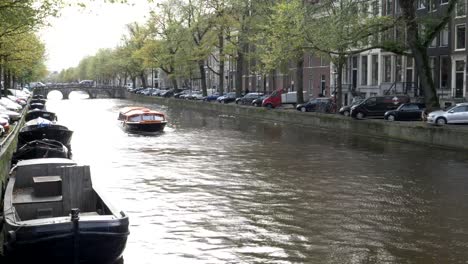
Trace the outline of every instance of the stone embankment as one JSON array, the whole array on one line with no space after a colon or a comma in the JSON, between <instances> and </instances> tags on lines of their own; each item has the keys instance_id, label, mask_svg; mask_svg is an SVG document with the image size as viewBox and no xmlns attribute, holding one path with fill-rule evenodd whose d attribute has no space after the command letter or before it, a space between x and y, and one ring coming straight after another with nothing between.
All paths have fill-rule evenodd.
<instances>
[{"instance_id":1,"label":"stone embankment","mask_svg":"<svg viewBox=\"0 0 468 264\"><path fill-rule=\"evenodd\" d=\"M14 124L10 125L10 129L9 133L5 136L0 138L0 201L2 201L4 188L6 185L6 180L9 173L11 160L12 156L16 149L17 143L18 134L21 127L23 127L25 114L28 108L29 107L24 107L22 114L22 118Z\"/></svg>"},{"instance_id":2,"label":"stone embankment","mask_svg":"<svg viewBox=\"0 0 468 264\"><path fill-rule=\"evenodd\" d=\"M126 99L147 103L153 103L184 109L189 109L203 111L217 112L221 114L233 115L251 118L268 120L290 124L294 124L316 128L322 128L365 136L384 138L421 144L458 149L468 149L468 127L460 126L448 126L440 127L429 125L423 122L388 122L381 120L355 120L351 118L338 115L315 113L304 113L288 109L268 109L260 107L242 106L231 104L222 104L215 102L206 102L147 96L130 93L126 93Z\"/></svg>"}]
</instances>

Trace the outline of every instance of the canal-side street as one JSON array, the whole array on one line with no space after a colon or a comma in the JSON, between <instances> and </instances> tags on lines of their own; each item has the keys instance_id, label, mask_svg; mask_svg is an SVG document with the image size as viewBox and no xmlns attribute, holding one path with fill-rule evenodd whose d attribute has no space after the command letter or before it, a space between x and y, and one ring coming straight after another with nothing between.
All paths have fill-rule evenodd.
<instances>
[{"instance_id":1,"label":"canal-side street","mask_svg":"<svg viewBox=\"0 0 468 264\"><path fill-rule=\"evenodd\" d=\"M465 153L377 139L371 139L324 130L312 131L304 127L238 117L177 109L145 104L168 113L169 124L165 132L157 136L130 135L121 130L116 119L119 108L136 104L132 101L111 99L48 101L48 108L60 115L59 121L76 132L72 142L75 160L91 165L94 182L107 190L111 198L130 214L131 232L125 253L125 263L394 263L463 263L468 257L468 209L464 199L467 194L468 180L465 176L468 166L468 159Z\"/></svg>"}]
</instances>

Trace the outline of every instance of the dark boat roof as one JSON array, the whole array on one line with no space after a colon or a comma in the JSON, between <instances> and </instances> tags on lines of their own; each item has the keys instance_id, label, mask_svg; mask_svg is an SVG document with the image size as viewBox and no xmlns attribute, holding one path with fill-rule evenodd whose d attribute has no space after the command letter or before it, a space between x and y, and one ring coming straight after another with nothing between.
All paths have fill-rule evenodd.
<instances>
[{"instance_id":1,"label":"dark boat roof","mask_svg":"<svg viewBox=\"0 0 468 264\"><path fill-rule=\"evenodd\" d=\"M69 159L61 158L40 158L36 159L24 160L18 162L16 166L18 167L35 165L48 164L57 164L70 165L74 165L77 163L74 161Z\"/></svg>"}]
</instances>

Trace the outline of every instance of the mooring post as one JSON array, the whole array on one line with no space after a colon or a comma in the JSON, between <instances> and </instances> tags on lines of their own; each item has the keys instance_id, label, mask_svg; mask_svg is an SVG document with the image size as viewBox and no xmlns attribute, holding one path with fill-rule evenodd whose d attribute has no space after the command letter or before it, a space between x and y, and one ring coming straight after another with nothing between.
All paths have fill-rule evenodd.
<instances>
[{"instance_id":1,"label":"mooring post","mask_svg":"<svg viewBox=\"0 0 468 264\"><path fill-rule=\"evenodd\" d=\"M71 220L73 224L74 250L73 248L74 258L74 264L79 264L79 256L80 258L79 249L79 223L80 215L79 217L80 211L78 208L74 208L72 209L71 210Z\"/></svg>"}]
</instances>

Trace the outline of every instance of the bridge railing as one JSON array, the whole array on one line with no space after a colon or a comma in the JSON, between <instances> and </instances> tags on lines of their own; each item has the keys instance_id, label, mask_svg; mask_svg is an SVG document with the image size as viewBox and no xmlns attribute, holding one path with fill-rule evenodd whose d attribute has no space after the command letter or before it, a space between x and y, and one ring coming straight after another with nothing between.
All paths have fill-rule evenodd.
<instances>
[{"instance_id":1,"label":"bridge railing","mask_svg":"<svg viewBox=\"0 0 468 264\"><path fill-rule=\"evenodd\" d=\"M126 88L124 86L106 85L97 85L93 86L76 84L56 84L52 85L47 85L44 87L41 88L50 89L64 89L69 88L76 89L80 88L87 89L122 89Z\"/></svg>"}]
</instances>

